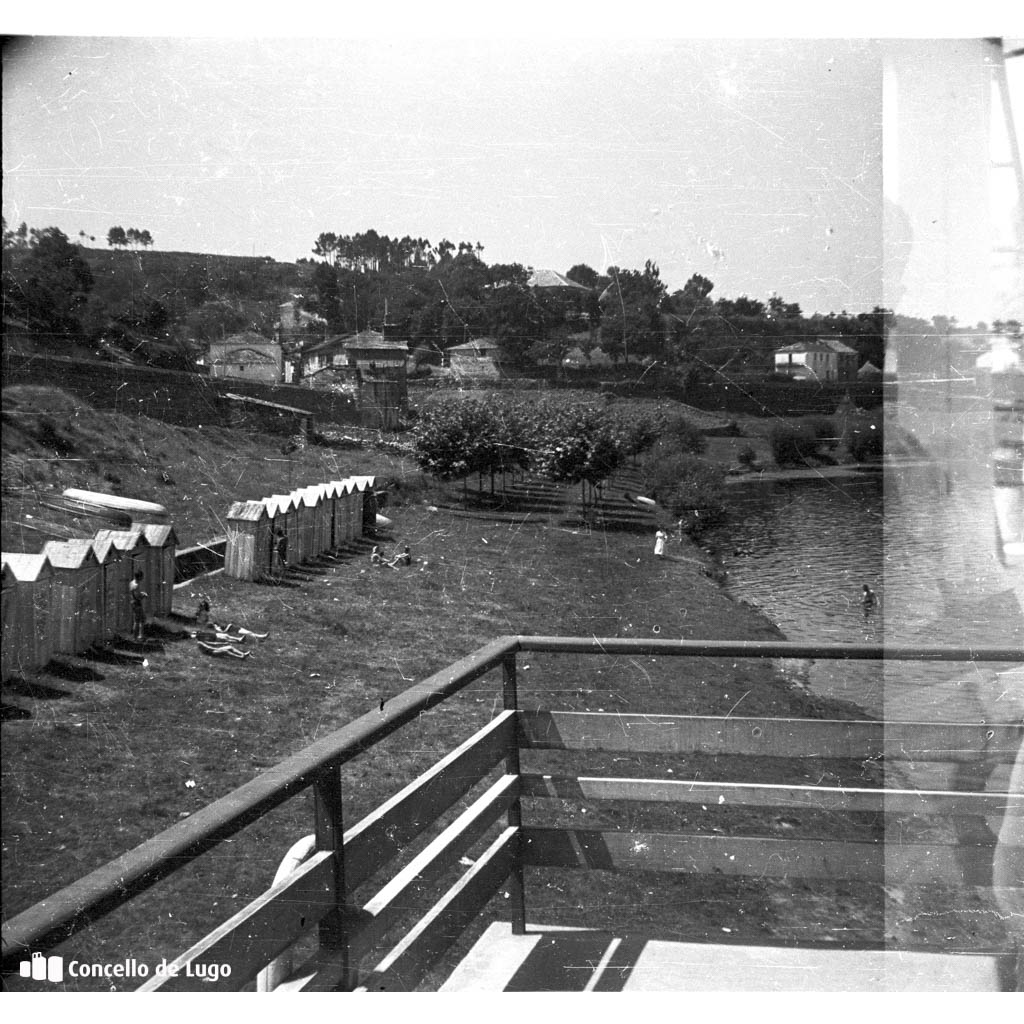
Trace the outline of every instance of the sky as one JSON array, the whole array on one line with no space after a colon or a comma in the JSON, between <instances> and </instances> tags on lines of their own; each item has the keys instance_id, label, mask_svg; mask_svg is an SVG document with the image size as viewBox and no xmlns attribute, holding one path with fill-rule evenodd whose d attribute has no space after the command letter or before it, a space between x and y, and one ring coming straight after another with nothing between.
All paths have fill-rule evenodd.
<instances>
[{"instance_id":1,"label":"sky","mask_svg":"<svg viewBox=\"0 0 1024 1024\"><path fill-rule=\"evenodd\" d=\"M358 37L41 35L14 38L3 54L3 214L9 225L57 226L74 240L82 230L102 244L111 225L150 230L155 248L265 256L287 261L309 256L317 234L365 231L482 243L485 263L514 262L566 272L575 263L640 269L651 259L671 292L699 272L716 284L712 297L780 297L810 312L863 311L883 303L883 59L877 42L858 38L677 38L388 34ZM931 308L943 296L921 295L919 314L985 311Z\"/></svg>"}]
</instances>

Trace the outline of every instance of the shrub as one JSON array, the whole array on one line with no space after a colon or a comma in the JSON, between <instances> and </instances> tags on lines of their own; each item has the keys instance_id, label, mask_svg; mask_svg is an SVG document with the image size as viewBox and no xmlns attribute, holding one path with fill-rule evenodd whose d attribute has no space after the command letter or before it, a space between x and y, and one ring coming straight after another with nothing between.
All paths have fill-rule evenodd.
<instances>
[{"instance_id":1,"label":"shrub","mask_svg":"<svg viewBox=\"0 0 1024 1024\"><path fill-rule=\"evenodd\" d=\"M742 466L749 467L753 465L757 462L757 455L752 446L746 445L737 455L737 461Z\"/></svg>"},{"instance_id":2,"label":"shrub","mask_svg":"<svg viewBox=\"0 0 1024 1024\"><path fill-rule=\"evenodd\" d=\"M659 433L661 442L672 449L686 453L701 454L706 450L707 441L703 433L699 429L683 416L675 415L664 419Z\"/></svg>"},{"instance_id":3,"label":"shrub","mask_svg":"<svg viewBox=\"0 0 1024 1024\"><path fill-rule=\"evenodd\" d=\"M643 465L643 478L645 487L649 495L678 519L683 530L692 535L697 535L721 520L725 512L723 500L724 470L692 454L663 455L660 448L649 454Z\"/></svg>"},{"instance_id":4,"label":"shrub","mask_svg":"<svg viewBox=\"0 0 1024 1024\"><path fill-rule=\"evenodd\" d=\"M859 462L876 461L882 458L884 450L884 436L883 431L879 425L870 425L854 431L850 437L849 446L850 453L853 459Z\"/></svg>"},{"instance_id":5,"label":"shrub","mask_svg":"<svg viewBox=\"0 0 1024 1024\"><path fill-rule=\"evenodd\" d=\"M774 460L779 466L794 465L806 465L810 459L830 459L821 449L825 448L834 449L838 442L832 422L826 418L817 417L799 424L780 424L773 426L768 436Z\"/></svg>"}]
</instances>

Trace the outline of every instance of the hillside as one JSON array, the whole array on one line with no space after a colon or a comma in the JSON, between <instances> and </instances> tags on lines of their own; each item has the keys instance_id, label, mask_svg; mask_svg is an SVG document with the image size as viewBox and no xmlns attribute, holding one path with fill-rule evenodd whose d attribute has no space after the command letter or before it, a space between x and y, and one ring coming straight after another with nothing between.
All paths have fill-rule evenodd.
<instances>
[{"instance_id":1,"label":"hillside","mask_svg":"<svg viewBox=\"0 0 1024 1024\"><path fill-rule=\"evenodd\" d=\"M46 506L69 486L162 503L168 510L182 547L225 534L224 516L233 501L289 492L295 488L354 474L374 474L395 478L408 477L417 471L374 446L329 447L318 445L285 454L282 437L211 427L186 429L147 418L98 411L75 397L52 387L6 387L3 392L2 473L2 542L4 551L38 551L47 540L90 535L104 524L67 515Z\"/></svg>"}]
</instances>

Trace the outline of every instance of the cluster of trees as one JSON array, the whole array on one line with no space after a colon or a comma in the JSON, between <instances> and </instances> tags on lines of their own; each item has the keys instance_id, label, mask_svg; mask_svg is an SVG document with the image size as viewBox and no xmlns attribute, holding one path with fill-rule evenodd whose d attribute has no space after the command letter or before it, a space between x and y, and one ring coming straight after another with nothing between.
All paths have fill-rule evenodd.
<instances>
[{"instance_id":1,"label":"cluster of trees","mask_svg":"<svg viewBox=\"0 0 1024 1024\"><path fill-rule=\"evenodd\" d=\"M93 274L76 246L58 228L31 229L23 222L17 229L9 230L4 219L3 230L2 287L5 318L21 321L30 332L46 335L79 338L82 333L80 317L94 283Z\"/></svg>"},{"instance_id":2,"label":"cluster of trees","mask_svg":"<svg viewBox=\"0 0 1024 1024\"><path fill-rule=\"evenodd\" d=\"M136 248L141 247L147 249L153 245L153 239L148 229L138 230L133 227L125 228L118 226L112 226L107 233L107 245L113 248Z\"/></svg>"},{"instance_id":3,"label":"cluster of trees","mask_svg":"<svg viewBox=\"0 0 1024 1024\"><path fill-rule=\"evenodd\" d=\"M314 242L313 272L305 304L326 319L332 333L348 333L387 322L415 348L438 351L479 336L498 339L510 364L524 368L542 361L559 362L574 345L588 352L598 348L613 361L640 361L682 368L691 380L713 379L721 373L768 372L772 350L805 337L838 335L866 361L882 366L886 332L892 322L892 312L880 307L863 314L836 313L805 315L798 305L774 296L766 299L712 297L714 282L696 273L679 289L669 292L656 263L648 259L641 270L612 266L603 273L579 262L565 274L582 289L528 288L530 270L519 263L485 265L482 244L408 237L392 239L371 229L352 236L323 232Z\"/></svg>"},{"instance_id":4,"label":"cluster of trees","mask_svg":"<svg viewBox=\"0 0 1024 1024\"><path fill-rule=\"evenodd\" d=\"M11 229L3 222L3 290L5 318L30 334L57 347L66 343L87 345L101 355L121 359L126 352L134 359L167 368L192 368L207 342L249 329L269 336L276 320L278 303L301 285L298 267L261 258L209 256L203 254L110 252L88 247L96 238L81 230L74 245L58 228L30 229L26 223ZM112 229L108 238L116 248L131 245L149 247L153 239L148 231Z\"/></svg>"},{"instance_id":5,"label":"cluster of trees","mask_svg":"<svg viewBox=\"0 0 1024 1024\"><path fill-rule=\"evenodd\" d=\"M583 510L596 501L606 480L628 461L642 456L641 475L651 495L687 529L695 532L712 524L721 511L722 472L695 455L704 448L703 435L684 420L608 409L583 403L486 403L475 400L448 400L429 406L413 429L413 453L421 469L438 479L447 481L489 476L492 494L497 476L504 490L506 474L528 471L558 484L580 485Z\"/></svg>"},{"instance_id":6,"label":"cluster of trees","mask_svg":"<svg viewBox=\"0 0 1024 1024\"><path fill-rule=\"evenodd\" d=\"M463 242L454 243L445 238L435 245L425 238L406 236L393 239L372 229L352 235L342 235L332 232L322 232L315 241L312 251L330 265L338 265L363 271L417 267L422 268L429 267L457 255L472 254L480 258L484 248L481 243Z\"/></svg>"}]
</instances>

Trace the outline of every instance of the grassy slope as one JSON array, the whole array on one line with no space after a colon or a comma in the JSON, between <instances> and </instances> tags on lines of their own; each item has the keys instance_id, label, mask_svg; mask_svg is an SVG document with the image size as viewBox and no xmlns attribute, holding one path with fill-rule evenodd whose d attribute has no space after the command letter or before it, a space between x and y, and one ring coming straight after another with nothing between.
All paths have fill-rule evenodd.
<instances>
[{"instance_id":1,"label":"grassy slope","mask_svg":"<svg viewBox=\"0 0 1024 1024\"><path fill-rule=\"evenodd\" d=\"M435 510L420 500L393 509L395 543L409 542L420 563L411 570L370 569L365 547L292 576L285 587L268 587L215 577L177 591L175 612L190 616L200 589L211 596L215 617L272 632L246 662L211 660L180 634L181 617L162 622L147 663L62 659L36 678L5 685L4 701L24 714L3 723L3 866L5 914L17 912L179 819L498 634L533 633L681 637L724 639L777 638L777 630L746 606L730 601L707 575L698 550L671 546L672 561L652 559L649 526L620 517L617 530L585 528L553 487L534 486L501 515ZM231 500L286 490L285 472L299 485L354 472L389 473L414 492L416 475L392 457L372 450L313 450L284 463L263 439L190 431L60 406L51 413L85 462L47 461L37 471L58 484L87 486L114 471L126 493L168 504L185 543L211 535ZM564 873L542 873L527 884L533 919L621 920L627 909L635 922L666 936L714 936L727 926L740 938L787 937L824 920L877 939L885 923L878 889L681 878L663 884L644 876L617 878ZM794 691L775 677L771 665L625 658L585 659L521 658L522 702L561 708L712 714L859 717L857 710ZM162 955L178 951L268 885L284 849L310 828L309 808L299 798L67 945L79 956ZM491 716L498 702L497 679L485 679L345 769L347 821L353 821ZM842 763L752 765L693 758L672 763L677 776L735 778L746 774L805 782L825 776L863 785L878 782L874 769ZM811 813L802 817L799 834L876 836L879 822ZM705 832L751 824L713 810L691 815L685 827ZM5 433L5 459L30 470L33 447ZM593 769L643 775L652 767L616 760ZM125 462L110 464L98 452L112 435ZM44 396L4 395L8 410ZM580 808L566 807L561 820L584 822ZM152 481L159 467L173 476L173 485ZM634 823L612 807L606 813L619 825ZM146 466L131 462L144 450ZM446 497L457 504L460 485Z\"/></svg>"}]
</instances>

